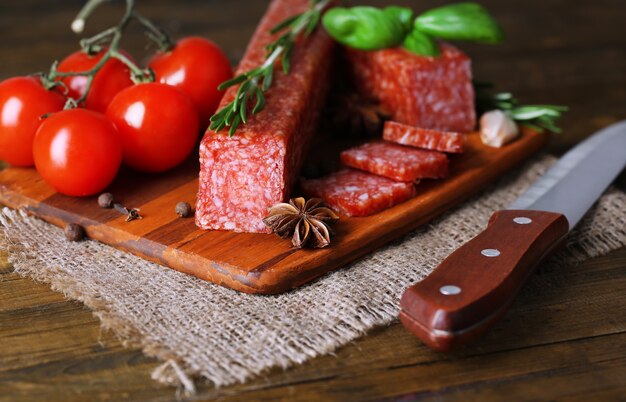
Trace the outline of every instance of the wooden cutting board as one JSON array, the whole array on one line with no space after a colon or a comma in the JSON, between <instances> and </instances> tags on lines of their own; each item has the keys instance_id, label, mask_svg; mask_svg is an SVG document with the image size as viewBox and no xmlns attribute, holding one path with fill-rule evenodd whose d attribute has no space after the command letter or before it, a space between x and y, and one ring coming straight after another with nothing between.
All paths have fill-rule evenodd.
<instances>
[{"instance_id":1,"label":"wooden cutting board","mask_svg":"<svg viewBox=\"0 0 626 402\"><path fill-rule=\"evenodd\" d=\"M476 133L468 135L468 150L464 154L451 156L451 176L444 180L423 181L419 184L417 197L397 206L372 216L360 218L342 218L335 228L336 234L330 248L315 250L294 250L289 242L271 234L245 234L222 231L206 231L196 228L193 218L181 219L173 212L177 202L186 201L194 206L196 197L198 169L198 162L190 161L167 174L150 175L129 171L122 171L110 190L121 203L130 208L140 208L143 219L127 223L121 214L113 210L98 208L96 197L72 198L57 193L43 181L34 169L8 168L0 172L0 203L12 208L20 208L53 224L62 227L69 223L77 223L85 227L89 237L157 263L242 292L266 294L280 293L299 286L329 271L339 268L414 229L463 201L541 149L547 143L547 136L526 130L520 139L500 149L485 147Z\"/></svg>"}]
</instances>

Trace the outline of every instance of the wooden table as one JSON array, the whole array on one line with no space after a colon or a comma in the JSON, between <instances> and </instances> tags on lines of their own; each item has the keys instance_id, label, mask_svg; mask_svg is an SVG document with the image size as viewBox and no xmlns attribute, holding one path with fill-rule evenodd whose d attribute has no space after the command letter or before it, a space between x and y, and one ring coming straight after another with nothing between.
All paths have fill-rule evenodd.
<instances>
[{"instance_id":1,"label":"wooden table","mask_svg":"<svg viewBox=\"0 0 626 402\"><path fill-rule=\"evenodd\" d=\"M514 397L521 400L622 400L626 388L626 248L577 266L535 275L504 319L480 341L452 356L429 351L398 324L375 331L338 351L336 356L325 356L288 371L276 370L246 384L218 390L202 384L199 388L200 399L247 400L352 400L396 398L434 400L500 400ZM559 152L600 127L626 117L626 5L623 1L521 0L509 1L483 0L507 29L507 43L499 46L463 45L473 57L476 78L495 82L500 89L512 91L525 102L567 104L572 110L563 120L564 135L555 136L551 150ZM150 380L150 372L159 362L145 357L139 350L124 348L111 334L100 331L98 320L80 303L67 300L44 285L17 276L6 261L6 254L0 249L0 401L175 400L175 389L162 387ZM71 1L20 0L0 2L0 78L48 69L50 62L76 49L77 41L68 27L81 2ZM226 48L234 61L240 56L267 2L238 0L220 1L199 0L180 2L154 0L139 2L142 11L179 37L191 34L208 36ZM90 33L113 24L122 12L121 4L105 5L88 27ZM136 27L130 29L124 47L138 55L144 47L144 38ZM394 3L428 8L444 2L435 1L398 1Z\"/></svg>"}]
</instances>

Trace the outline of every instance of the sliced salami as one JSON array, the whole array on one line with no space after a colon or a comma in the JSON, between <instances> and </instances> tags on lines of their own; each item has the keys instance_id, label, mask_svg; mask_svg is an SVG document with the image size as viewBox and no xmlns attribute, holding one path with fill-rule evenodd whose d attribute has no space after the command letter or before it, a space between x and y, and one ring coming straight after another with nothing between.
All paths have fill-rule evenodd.
<instances>
[{"instance_id":1,"label":"sliced salami","mask_svg":"<svg viewBox=\"0 0 626 402\"><path fill-rule=\"evenodd\" d=\"M372 142L341 152L341 160L345 165L362 170L397 181L406 182L413 182L425 178L445 178L448 173L448 160L445 154L434 151L420 150L385 142Z\"/></svg>"},{"instance_id":2,"label":"sliced salami","mask_svg":"<svg viewBox=\"0 0 626 402\"><path fill-rule=\"evenodd\" d=\"M461 133L420 128L391 121L387 121L384 126L383 133L384 140L414 147L451 153L461 153L464 151L465 135Z\"/></svg>"},{"instance_id":3,"label":"sliced salami","mask_svg":"<svg viewBox=\"0 0 626 402\"><path fill-rule=\"evenodd\" d=\"M357 87L362 94L379 100L382 106L392 112L392 120L419 127L451 131L467 132L475 130L476 120L470 58L456 48L444 42L440 46L441 55L434 57L419 56L400 48L395 48L372 51L361 51L347 48L348 65L352 72Z\"/></svg>"},{"instance_id":4,"label":"sliced salami","mask_svg":"<svg viewBox=\"0 0 626 402\"><path fill-rule=\"evenodd\" d=\"M200 161L201 165L196 213L196 224L203 229L218 229L242 232L269 232L262 220L269 207L286 199L299 173L301 165L319 118L321 105L327 91L333 55L334 42L323 29L317 29L313 34L295 46L291 59L291 70L286 76L277 66L272 87L266 93L266 106L260 113L248 116L247 124L240 125L233 136L229 137L227 129L220 132L207 131L200 147ZM290 17L306 10L310 4L310 0L273 0L252 38L236 72L238 74L264 64L266 56L266 46L279 36L270 34L270 30L279 23ZM237 87L231 87L225 94L220 104L220 108L231 102L236 96Z\"/></svg>"},{"instance_id":5,"label":"sliced salami","mask_svg":"<svg viewBox=\"0 0 626 402\"><path fill-rule=\"evenodd\" d=\"M307 196L322 198L333 208L348 216L366 216L374 214L407 200L416 195L415 186L411 183L398 182L382 177L351 169L345 169L320 179L306 180L302 181L302 188Z\"/></svg>"}]
</instances>

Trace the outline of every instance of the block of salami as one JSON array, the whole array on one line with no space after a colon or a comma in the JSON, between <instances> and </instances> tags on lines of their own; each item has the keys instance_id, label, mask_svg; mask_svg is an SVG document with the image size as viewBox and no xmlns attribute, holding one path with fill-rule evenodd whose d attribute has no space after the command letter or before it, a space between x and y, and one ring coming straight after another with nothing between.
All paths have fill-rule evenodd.
<instances>
[{"instance_id":1,"label":"block of salami","mask_svg":"<svg viewBox=\"0 0 626 402\"><path fill-rule=\"evenodd\" d=\"M324 200L334 209L348 216L367 216L384 210L411 198L416 194L414 183L397 182L384 177L378 176L352 169L345 169L319 179L306 180L302 181L302 189L307 196L320 198Z\"/></svg>"},{"instance_id":2,"label":"block of salami","mask_svg":"<svg viewBox=\"0 0 626 402\"><path fill-rule=\"evenodd\" d=\"M468 132L474 130L476 124L474 92L472 81L471 63L470 58L456 48L446 43L440 43L441 54L436 57L419 56L400 48L395 48L372 51L362 51L346 48L348 63L358 89L363 95L378 99L383 107L391 112L393 121L419 127L449 131Z\"/></svg>"},{"instance_id":3,"label":"block of salami","mask_svg":"<svg viewBox=\"0 0 626 402\"><path fill-rule=\"evenodd\" d=\"M413 182L425 178L445 178L448 173L448 160L445 154L435 151L421 150L385 142L371 142L341 152L341 161L347 166L362 170L397 181L406 182Z\"/></svg>"},{"instance_id":4,"label":"block of salami","mask_svg":"<svg viewBox=\"0 0 626 402\"><path fill-rule=\"evenodd\" d=\"M383 138L384 140L414 147L451 153L462 153L464 149L465 135L461 133L421 128L390 121L386 121L383 130Z\"/></svg>"},{"instance_id":5,"label":"block of salami","mask_svg":"<svg viewBox=\"0 0 626 402\"><path fill-rule=\"evenodd\" d=\"M196 224L203 229L218 229L242 232L268 232L262 220L269 207L286 199L299 173L301 163L317 124L321 106L327 91L334 43L324 30L318 28L311 36L298 42L291 57L291 71L285 76L277 65L273 85L266 93L266 106L260 113L248 116L247 124L241 124L231 138L226 130L219 132L207 131L200 145L200 168L199 187L196 212ZM277 38L269 32L276 24L307 9L310 0L273 0L254 34L238 67L236 74L249 70L263 64L266 54L266 46ZM221 101L220 109L234 99L238 87L231 87Z\"/></svg>"}]
</instances>

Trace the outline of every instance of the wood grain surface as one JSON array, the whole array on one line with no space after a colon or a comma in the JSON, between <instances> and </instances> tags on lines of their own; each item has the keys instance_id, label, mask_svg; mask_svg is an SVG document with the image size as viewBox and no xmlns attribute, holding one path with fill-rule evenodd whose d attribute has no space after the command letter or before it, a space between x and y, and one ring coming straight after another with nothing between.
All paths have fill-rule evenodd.
<instances>
[{"instance_id":1,"label":"wood grain surface","mask_svg":"<svg viewBox=\"0 0 626 402\"><path fill-rule=\"evenodd\" d=\"M626 394L626 295L626 249L575 266L556 270L539 269L499 323L478 342L450 356L430 351L399 324L382 328L337 351L336 355L322 357L288 371L276 370L248 383L219 390L200 384L198 400L410 400L523 400L618 401ZM557 153L605 125L626 117L626 28L623 22L626 6L622 0L577 1L573 0L482 0L504 25L508 41L500 46L462 45L473 57L476 76L511 91L526 102L567 104L572 108L562 121L564 135L553 137L552 150ZM109 333L101 331L98 320L84 306L12 272L0 250L0 401L176 401L177 391L151 382L149 375L158 362L144 357L139 350L125 348ZM47 69L50 62L76 49L77 40L67 28L81 1L20 0L0 2L0 78ZM178 35L204 34L227 48L233 61L237 60L266 5L266 1L148 0L139 2L142 11ZM88 30L92 33L115 22L123 10L119 2L104 7ZM125 48L141 56L145 41L140 31L132 28L125 42ZM448 2L399 0L393 3L423 9ZM620 187L626 189L626 180L622 175Z\"/></svg>"},{"instance_id":2,"label":"wood grain surface","mask_svg":"<svg viewBox=\"0 0 626 402\"><path fill-rule=\"evenodd\" d=\"M394 207L368 217L342 217L334 228L336 233L330 247L322 249L294 249L290 242L271 234L236 233L224 231L208 231L197 228L193 219L181 219L174 213L175 206L180 200L195 205L198 182L198 165L193 159L171 172L158 175L141 174L128 170L122 171L108 190L127 208L138 208L143 219L126 222L124 216L114 209L103 209L98 206L96 196L83 198L70 197L59 194L46 184L33 168L8 168L0 172L0 203L13 208L19 208L61 227L73 222L84 227L89 237L160 264L236 290L250 293L275 294L298 287L331 270L339 268L416 228L463 201L533 155L547 143L548 136L527 130L518 140L500 149L495 149L482 144L477 133L468 134L466 151L462 154L450 156L450 177L442 180L424 180L417 186L418 196Z\"/></svg>"}]
</instances>

